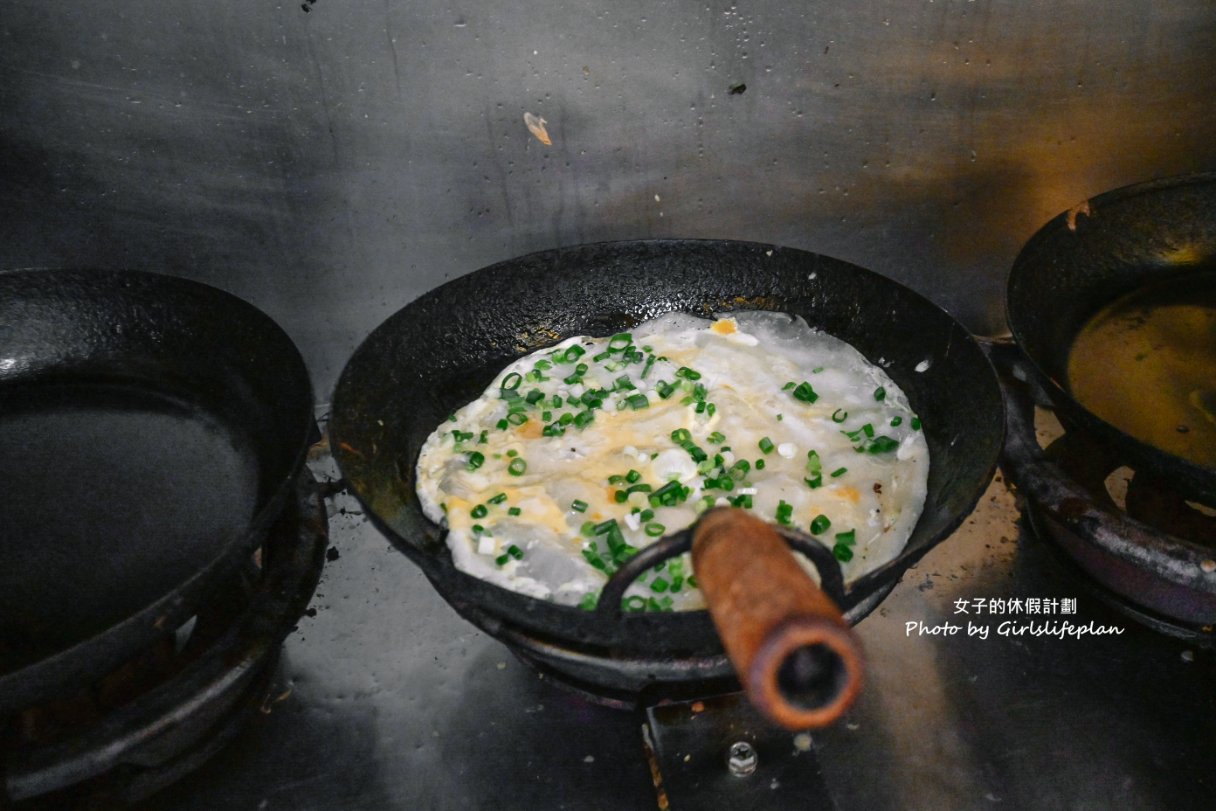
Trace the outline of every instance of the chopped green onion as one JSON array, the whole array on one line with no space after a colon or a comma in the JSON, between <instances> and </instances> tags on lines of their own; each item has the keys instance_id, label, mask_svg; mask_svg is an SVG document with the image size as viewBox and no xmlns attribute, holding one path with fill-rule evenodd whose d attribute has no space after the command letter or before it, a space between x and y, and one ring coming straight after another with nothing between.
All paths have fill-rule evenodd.
<instances>
[{"instance_id":1,"label":"chopped green onion","mask_svg":"<svg viewBox=\"0 0 1216 811\"><path fill-rule=\"evenodd\" d=\"M913 416L910 422L910 426L912 430L917 431L921 430L921 420L917 417Z\"/></svg>"},{"instance_id":2,"label":"chopped green onion","mask_svg":"<svg viewBox=\"0 0 1216 811\"><path fill-rule=\"evenodd\" d=\"M514 449L510 449L506 451L506 457L514 457L518 455L518 451Z\"/></svg>"},{"instance_id":3,"label":"chopped green onion","mask_svg":"<svg viewBox=\"0 0 1216 811\"><path fill-rule=\"evenodd\" d=\"M488 508L483 504L479 504L473 508L470 512L471 517L478 519L483 518L488 514Z\"/></svg>"},{"instance_id":4,"label":"chopped green onion","mask_svg":"<svg viewBox=\"0 0 1216 811\"><path fill-rule=\"evenodd\" d=\"M562 356L562 361L566 363L573 363L580 357L585 354L585 350L579 345L575 344L568 347L564 352Z\"/></svg>"},{"instance_id":5,"label":"chopped green onion","mask_svg":"<svg viewBox=\"0 0 1216 811\"><path fill-rule=\"evenodd\" d=\"M585 427L594 420L594 414L589 409L576 415L572 418L573 424L580 429Z\"/></svg>"},{"instance_id":6,"label":"chopped green onion","mask_svg":"<svg viewBox=\"0 0 1216 811\"><path fill-rule=\"evenodd\" d=\"M611 338L608 345L609 350L620 351L629 346L632 342L632 337L630 333L618 333Z\"/></svg>"},{"instance_id":7,"label":"chopped green onion","mask_svg":"<svg viewBox=\"0 0 1216 811\"><path fill-rule=\"evenodd\" d=\"M759 441L759 447L765 455L772 452L775 446L771 439L766 436Z\"/></svg>"},{"instance_id":8,"label":"chopped green onion","mask_svg":"<svg viewBox=\"0 0 1216 811\"><path fill-rule=\"evenodd\" d=\"M495 558L496 565L500 567L508 563L511 558L510 554L503 554Z\"/></svg>"},{"instance_id":9,"label":"chopped green onion","mask_svg":"<svg viewBox=\"0 0 1216 811\"><path fill-rule=\"evenodd\" d=\"M830 473L830 477L834 478L838 478L843 475L848 471L847 467L840 467Z\"/></svg>"},{"instance_id":10,"label":"chopped green onion","mask_svg":"<svg viewBox=\"0 0 1216 811\"><path fill-rule=\"evenodd\" d=\"M479 468L484 464L485 458L483 454L477 451L473 451L467 455L467 468L470 470L475 470Z\"/></svg>"},{"instance_id":11,"label":"chopped green onion","mask_svg":"<svg viewBox=\"0 0 1216 811\"><path fill-rule=\"evenodd\" d=\"M523 380L522 375L517 372L512 372L504 378L499 388L504 391L513 391L518 389Z\"/></svg>"},{"instance_id":12,"label":"chopped green onion","mask_svg":"<svg viewBox=\"0 0 1216 811\"><path fill-rule=\"evenodd\" d=\"M504 503L507 499L506 493L500 493L489 499L487 503L498 504Z\"/></svg>"},{"instance_id":13,"label":"chopped green onion","mask_svg":"<svg viewBox=\"0 0 1216 811\"><path fill-rule=\"evenodd\" d=\"M838 544L850 545L855 543L855 538L856 532L853 528L845 532L835 534L835 538Z\"/></svg>"},{"instance_id":14,"label":"chopped green onion","mask_svg":"<svg viewBox=\"0 0 1216 811\"><path fill-rule=\"evenodd\" d=\"M826 516L822 514L813 519L810 525L810 532L815 535L820 534L830 528L831 524L830 519Z\"/></svg>"},{"instance_id":15,"label":"chopped green onion","mask_svg":"<svg viewBox=\"0 0 1216 811\"><path fill-rule=\"evenodd\" d=\"M760 458L755 461L754 466L756 470L763 470L766 466L766 461L762 458Z\"/></svg>"},{"instance_id":16,"label":"chopped green onion","mask_svg":"<svg viewBox=\"0 0 1216 811\"><path fill-rule=\"evenodd\" d=\"M822 469L820 457L816 450L808 451L807 471L813 476L820 474Z\"/></svg>"},{"instance_id":17,"label":"chopped green onion","mask_svg":"<svg viewBox=\"0 0 1216 811\"><path fill-rule=\"evenodd\" d=\"M657 593L662 593L667 591L670 585L664 578L656 578L650 582L650 589Z\"/></svg>"},{"instance_id":18,"label":"chopped green onion","mask_svg":"<svg viewBox=\"0 0 1216 811\"><path fill-rule=\"evenodd\" d=\"M822 486L822 475L821 474L808 478L804 478L804 481L810 489L817 489Z\"/></svg>"},{"instance_id":19,"label":"chopped green onion","mask_svg":"<svg viewBox=\"0 0 1216 811\"><path fill-rule=\"evenodd\" d=\"M585 512L588 506L587 502L577 499L571 502L571 510L581 513Z\"/></svg>"},{"instance_id":20,"label":"chopped green onion","mask_svg":"<svg viewBox=\"0 0 1216 811\"><path fill-rule=\"evenodd\" d=\"M650 371L655 361L655 356L649 355L647 358L646 362L640 376L644 380Z\"/></svg>"},{"instance_id":21,"label":"chopped green onion","mask_svg":"<svg viewBox=\"0 0 1216 811\"><path fill-rule=\"evenodd\" d=\"M646 535L650 537L658 537L662 536L666 529L663 524L655 522L646 524L644 530Z\"/></svg>"},{"instance_id":22,"label":"chopped green onion","mask_svg":"<svg viewBox=\"0 0 1216 811\"><path fill-rule=\"evenodd\" d=\"M624 481L631 484L637 482L641 477L641 473L635 469L630 469L624 477Z\"/></svg>"},{"instance_id":23,"label":"chopped green onion","mask_svg":"<svg viewBox=\"0 0 1216 811\"><path fill-rule=\"evenodd\" d=\"M594 522L588 521L582 524L580 528L581 534L588 537L592 537L597 534L595 530L596 525Z\"/></svg>"},{"instance_id":24,"label":"chopped green onion","mask_svg":"<svg viewBox=\"0 0 1216 811\"><path fill-rule=\"evenodd\" d=\"M797 384L791 380L785 384L782 388L783 391L787 391L795 388Z\"/></svg>"},{"instance_id":25,"label":"chopped green onion","mask_svg":"<svg viewBox=\"0 0 1216 811\"><path fill-rule=\"evenodd\" d=\"M714 431L707 437L707 441L714 444L720 444L725 441L725 437L721 432Z\"/></svg>"},{"instance_id":26,"label":"chopped green onion","mask_svg":"<svg viewBox=\"0 0 1216 811\"><path fill-rule=\"evenodd\" d=\"M522 512L521 508L512 506L508 510L508 514L512 516L519 516Z\"/></svg>"},{"instance_id":27,"label":"chopped green onion","mask_svg":"<svg viewBox=\"0 0 1216 811\"><path fill-rule=\"evenodd\" d=\"M631 380L628 375L624 375L616 379L615 390L634 390L636 387Z\"/></svg>"},{"instance_id":28,"label":"chopped green onion","mask_svg":"<svg viewBox=\"0 0 1216 811\"><path fill-rule=\"evenodd\" d=\"M833 413L831 416L831 420L836 423L842 423L848 418L848 412L838 408Z\"/></svg>"},{"instance_id":29,"label":"chopped green onion","mask_svg":"<svg viewBox=\"0 0 1216 811\"><path fill-rule=\"evenodd\" d=\"M527 415L522 412L510 412L507 416L507 422L512 425L519 426L529 421Z\"/></svg>"},{"instance_id":30,"label":"chopped green onion","mask_svg":"<svg viewBox=\"0 0 1216 811\"><path fill-rule=\"evenodd\" d=\"M496 424L497 430L507 430L510 424L506 418L499 420Z\"/></svg>"},{"instance_id":31,"label":"chopped green onion","mask_svg":"<svg viewBox=\"0 0 1216 811\"><path fill-rule=\"evenodd\" d=\"M614 519L610 519L594 525L594 534L598 536L606 533L617 526L617 521Z\"/></svg>"},{"instance_id":32,"label":"chopped green onion","mask_svg":"<svg viewBox=\"0 0 1216 811\"><path fill-rule=\"evenodd\" d=\"M876 388L873 394L875 401L883 401L886 396L886 391L884 387L880 386Z\"/></svg>"},{"instance_id":33,"label":"chopped green onion","mask_svg":"<svg viewBox=\"0 0 1216 811\"><path fill-rule=\"evenodd\" d=\"M840 544L836 544L833 548L833 554L839 562L848 562L853 558L854 554L852 548L846 545Z\"/></svg>"},{"instance_id":34,"label":"chopped green onion","mask_svg":"<svg viewBox=\"0 0 1216 811\"><path fill-rule=\"evenodd\" d=\"M776 511L776 518L778 522L784 525L790 524L793 507L783 500L781 500Z\"/></svg>"},{"instance_id":35,"label":"chopped green onion","mask_svg":"<svg viewBox=\"0 0 1216 811\"><path fill-rule=\"evenodd\" d=\"M675 384L671 384L664 381L660 381L656 386L656 390L661 399L667 400L676 391L677 387Z\"/></svg>"},{"instance_id":36,"label":"chopped green onion","mask_svg":"<svg viewBox=\"0 0 1216 811\"><path fill-rule=\"evenodd\" d=\"M649 407L649 400L645 394L636 394L626 398L626 403L635 410L641 410Z\"/></svg>"},{"instance_id":37,"label":"chopped green onion","mask_svg":"<svg viewBox=\"0 0 1216 811\"><path fill-rule=\"evenodd\" d=\"M627 492L623 490L618 490L614 492L614 501L617 503L623 503L627 500L628 496Z\"/></svg>"},{"instance_id":38,"label":"chopped green onion","mask_svg":"<svg viewBox=\"0 0 1216 811\"><path fill-rule=\"evenodd\" d=\"M517 457L508 465L508 473L513 476L521 476L527 471L527 464L525 460Z\"/></svg>"},{"instance_id":39,"label":"chopped green onion","mask_svg":"<svg viewBox=\"0 0 1216 811\"><path fill-rule=\"evenodd\" d=\"M538 389L533 389L526 395L525 399L528 404L534 404L541 400L545 397L544 393Z\"/></svg>"},{"instance_id":40,"label":"chopped green onion","mask_svg":"<svg viewBox=\"0 0 1216 811\"><path fill-rule=\"evenodd\" d=\"M579 608L585 611L594 611L598 603L598 594L594 593L586 593L583 597L579 604Z\"/></svg>"},{"instance_id":41,"label":"chopped green onion","mask_svg":"<svg viewBox=\"0 0 1216 811\"><path fill-rule=\"evenodd\" d=\"M517 560L523 559L524 554L523 550L513 544L508 546L507 551L509 555Z\"/></svg>"},{"instance_id":42,"label":"chopped green onion","mask_svg":"<svg viewBox=\"0 0 1216 811\"><path fill-rule=\"evenodd\" d=\"M654 511L650 509L645 509L639 514L639 518L642 522L646 522L651 520L654 516Z\"/></svg>"},{"instance_id":43,"label":"chopped green onion","mask_svg":"<svg viewBox=\"0 0 1216 811\"><path fill-rule=\"evenodd\" d=\"M898 427L903 421L902 417L897 415L897 416L893 417L890 423L890 427Z\"/></svg>"},{"instance_id":44,"label":"chopped green onion","mask_svg":"<svg viewBox=\"0 0 1216 811\"><path fill-rule=\"evenodd\" d=\"M819 397L808 382L804 381L795 388L792 393L794 398L800 401L808 403L814 403Z\"/></svg>"},{"instance_id":45,"label":"chopped green onion","mask_svg":"<svg viewBox=\"0 0 1216 811\"><path fill-rule=\"evenodd\" d=\"M692 381L698 380L702 377L700 373L682 365L676 372L676 376Z\"/></svg>"}]
</instances>

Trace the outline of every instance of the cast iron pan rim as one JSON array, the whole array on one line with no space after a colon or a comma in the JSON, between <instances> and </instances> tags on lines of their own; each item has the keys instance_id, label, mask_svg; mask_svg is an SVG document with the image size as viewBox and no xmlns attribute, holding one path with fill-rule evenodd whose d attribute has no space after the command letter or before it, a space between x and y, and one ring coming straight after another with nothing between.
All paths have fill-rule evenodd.
<instances>
[{"instance_id":1,"label":"cast iron pan rim","mask_svg":"<svg viewBox=\"0 0 1216 811\"><path fill-rule=\"evenodd\" d=\"M1015 310L1015 290L1021 283L1019 268L1040 263L1043 254L1053 253L1045 244L1068 226L1069 210L1058 215L1040 228L1024 246L1015 259L1006 286L1005 314L1012 338L1039 384L1051 401L1069 415L1084 421L1086 427L1101 433L1111 442L1129 449L1129 456L1147 461L1156 470L1175 470L1189 482L1206 481L1202 489L1209 498L1216 498L1216 468L1202 466L1149 444L1123 431L1095 414L1076 400L1064 384L1043 366L1039 357L1026 349L1028 336ZM1099 194L1087 201L1100 217L1103 210L1111 205L1141 197L1191 186L1216 184L1216 170L1156 179L1128 185Z\"/></svg>"},{"instance_id":2,"label":"cast iron pan rim","mask_svg":"<svg viewBox=\"0 0 1216 811\"><path fill-rule=\"evenodd\" d=\"M985 491L998 464L1004 433L1004 404L995 370L973 335L939 305L905 285L869 269L833 257L802 249L742 240L661 238L657 239L618 240L562 246L506 259L462 274L404 304L366 337L347 363L335 387L332 399L331 439L340 471L345 467L340 443L346 389L357 360L393 333L397 321L409 317L408 308L429 299L441 301L446 288L467 282L467 275L505 272L521 265L540 264L545 257L559 258L577 253L632 248L675 250L686 247L702 250L722 247L759 254L767 252L801 255L884 285L891 285L947 323L956 340L970 346L988 374L985 384L996 408L992 416L992 451L982 478L977 477L975 489L966 499L967 509L959 511L933 535L905 548L895 559L853 582L840 609L846 612L873 592L895 583L905 571L961 525ZM443 541L443 530L423 517L434 531L415 539L407 538L379 517L356 487L349 490L364 507L373 524L400 551L421 568L440 595L470 622L493 633L498 626L516 627L516 622L479 598L478 594L490 594L502 601L518 603L524 613L536 608L570 618L587 616L587 612L575 607L540 601L487 582L456 569ZM657 645L673 652L721 650L708 612L704 609L660 614L646 613L624 614L610 631L601 627L585 635L568 630L561 636L552 628L528 627L527 633L564 644L622 652L640 646L652 653ZM690 646L675 648L659 639L641 639L635 630L642 627L696 641Z\"/></svg>"},{"instance_id":3,"label":"cast iron pan rim","mask_svg":"<svg viewBox=\"0 0 1216 811\"><path fill-rule=\"evenodd\" d=\"M252 518L244 532L233 536L218 549L213 558L178 587L103 632L12 672L0 675L0 714L32 705L63 690L82 686L100 674L111 671L161 633L169 632L189 618L210 588L236 566L245 552L252 554L283 511L307 457L316 428L311 379L299 350L280 325L253 304L220 288L180 277L146 271L72 267L68 268L24 268L0 270L0 275L8 277L26 273L55 274L70 278L108 278L117 283L129 278L141 278L153 285L186 288L223 301L251 319L261 321L282 345L297 376L299 402L286 410L299 410L292 418L297 447L289 464Z\"/></svg>"}]
</instances>

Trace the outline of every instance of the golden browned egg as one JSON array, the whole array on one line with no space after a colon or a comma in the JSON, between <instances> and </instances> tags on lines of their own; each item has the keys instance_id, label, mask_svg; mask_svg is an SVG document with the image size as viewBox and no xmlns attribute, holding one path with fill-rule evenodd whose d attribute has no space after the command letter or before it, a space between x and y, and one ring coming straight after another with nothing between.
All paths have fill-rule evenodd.
<instances>
[{"instance_id":1,"label":"golden browned egg","mask_svg":"<svg viewBox=\"0 0 1216 811\"><path fill-rule=\"evenodd\" d=\"M668 314L613 337L575 337L518 359L501 372L480 397L459 410L427 439L417 465L417 491L427 517L446 525L454 563L463 571L536 598L592 609L608 575L640 548L689 525L710 505L742 506L767 520L807 531L834 549L848 582L894 558L903 549L924 506L929 462L928 447L903 393L880 368L843 341L812 329L802 319L771 312L743 312L712 321L683 314ZM671 610L704 606L686 555L644 575L627 592L626 609Z\"/></svg>"}]
</instances>

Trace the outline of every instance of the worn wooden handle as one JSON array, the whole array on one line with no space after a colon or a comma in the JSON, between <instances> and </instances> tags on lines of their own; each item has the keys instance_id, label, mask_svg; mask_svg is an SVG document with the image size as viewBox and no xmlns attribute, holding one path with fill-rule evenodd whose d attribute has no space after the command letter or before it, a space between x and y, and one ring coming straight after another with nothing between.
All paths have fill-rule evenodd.
<instances>
[{"instance_id":1,"label":"worn wooden handle","mask_svg":"<svg viewBox=\"0 0 1216 811\"><path fill-rule=\"evenodd\" d=\"M860 690L864 662L859 644L837 607L801 567L786 543L770 525L742 510L726 508L708 511L696 526L692 548L693 568L725 649L752 704L772 720L791 730L825 726L833 722L848 708Z\"/></svg>"}]
</instances>

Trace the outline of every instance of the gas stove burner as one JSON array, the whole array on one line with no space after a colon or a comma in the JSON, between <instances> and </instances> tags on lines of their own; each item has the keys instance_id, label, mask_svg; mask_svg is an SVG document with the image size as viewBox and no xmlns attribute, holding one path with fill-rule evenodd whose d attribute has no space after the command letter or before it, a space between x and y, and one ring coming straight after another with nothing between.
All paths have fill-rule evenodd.
<instances>
[{"instance_id":1,"label":"gas stove burner","mask_svg":"<svg viewBox=\"0 0 1216 811\"><path fill-rule=\"evenodd\" d=\"M1130 469L1105 445L1080 430L1054 426L1046 450L1040 445L1036 428L1036 406L1027 385L1007 376L1004 381L1007 397L1007 439L1002 462L1024 501L1026 515L1035 534L1049 543L1071 570L1079 575L1095 595L1130 618L1154 630L1207 647L1216 646L1216 522L1205 506L1186 501L1165 482Z\"/></svg>"},{"instance_id":2,"label":"gas stove burner","mask_svg":"<svg viewBox=\"0 0 1216 811\"><path fill-rule=\"evenodd\" d=\"M3 720L0 806L30 809L113 806L138 802L195 770L230 741L266 700L282 643L306 608L319 579L329 538L324 501L312 476L305 469L298 480L294 498L272 528L263 546L184 626L167 634L124 666L82 690L42 701Z\"/></svg>"}]
</instances>

